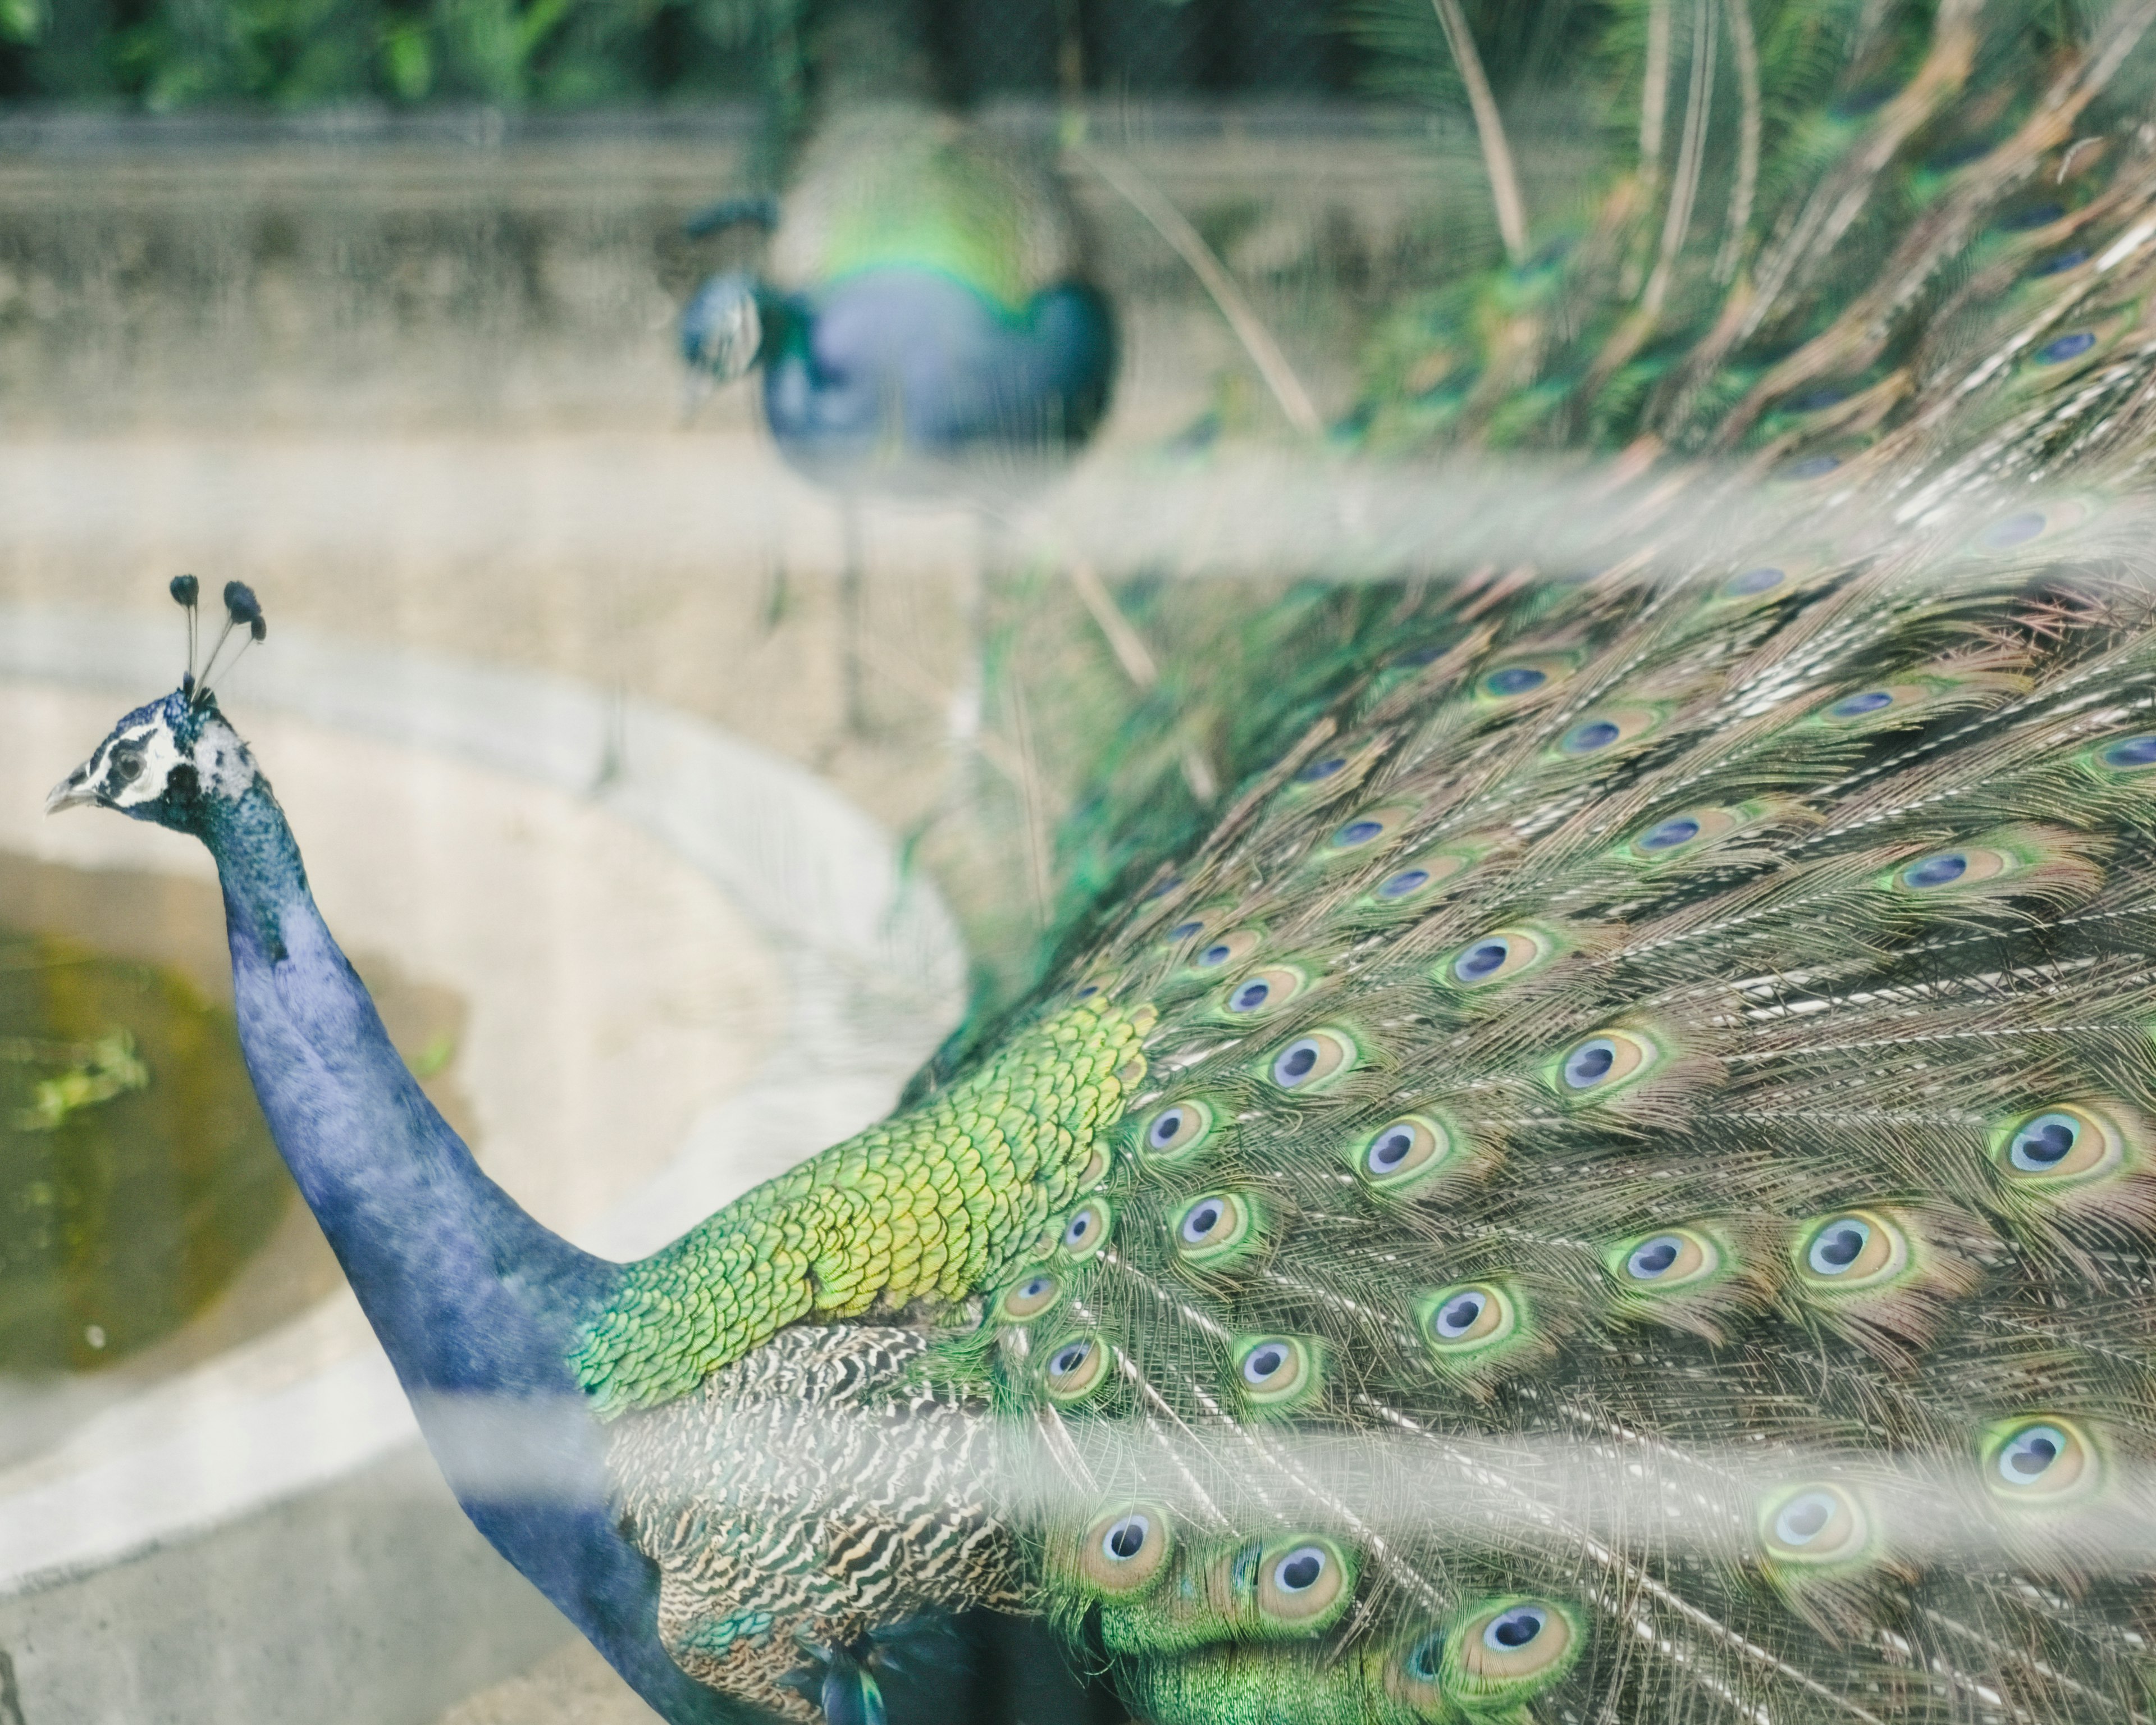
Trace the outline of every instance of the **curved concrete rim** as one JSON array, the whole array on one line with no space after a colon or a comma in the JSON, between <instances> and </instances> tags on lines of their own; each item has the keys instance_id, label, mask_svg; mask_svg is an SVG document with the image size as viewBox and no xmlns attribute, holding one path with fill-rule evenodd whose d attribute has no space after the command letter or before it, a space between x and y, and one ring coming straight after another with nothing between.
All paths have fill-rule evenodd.
<instances>
[{"instance_id":1,"label":"curved concrete rim","mask_svg":"<svg viewBox=\"0 0 2156 1725\"><path fill-rule=\"evenodd\" d=\"M955 923L931 885L903 868L891 836L806 771L683 712L608 695L569 680L424 654L346 645L282 629L219 683L220 700L244 733L247 711L268 709L465 761L554 788L591 796L711 877L767 936L786 976L788 1009L768 1056L748 1085L702 1113L661 1171L578 1235L578 1244L619 1258L649 1252L702 1219L743 1186L737 1147L749 1142L773 1173L876 1118L963 1009L967 966ZM217 1360L147 1390L134 1415L117 1444L98 1420L37 1461L34 1481L11 1492L0 1477L0 1598L28 1593L218 1526L336 1480L417 1438L417 1428L386 1358L371 1348L293 1384L267 1389L219 1378ZM44 608L0 608L0 677L111 692L117 714L173 687L181 638L177 621ZM322 1320L320 1307L274 1333L280 1337Z\"/></svg>"}]
</instances>

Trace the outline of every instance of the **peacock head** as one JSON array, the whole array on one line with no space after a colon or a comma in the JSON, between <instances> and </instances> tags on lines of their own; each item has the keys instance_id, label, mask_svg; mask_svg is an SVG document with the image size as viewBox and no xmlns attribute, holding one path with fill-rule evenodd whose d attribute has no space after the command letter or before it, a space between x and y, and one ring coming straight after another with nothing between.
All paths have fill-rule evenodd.
<instances>
[{"instance_id":1,"label":"peacock head","mask_svg":"<svg viewBox=\"0 0 2156 1725\"><path fill-rule=\"evenodd\" d=\"M228 620L199 679L193 672L198 583L189 575L172 583L172 595L188 611L189 669L177 691L127 713L85 762L54 788L46 802L48 814L78 806L97 805L201 837L215 808L239 798L257 781L256 768L245 745L220 711L208 680L219 652L235 629L244 629L242 648L266 632L259 604L243 583L229 583L223 592Z\"/></svg>"},{"instance_id":2,"label":"peacock head","mask_svg":"<svg viewBox=\"0 0 2156 1725\"><path fill-rule=\"evenodd\" d=\"M694 371L720 382L730 382L744 376L756 365L764 342L764 321L762 299L756 279L742 271L715 275L702 284L681 312L678 332L684 361Z\"/></svg>"}]
</instances>

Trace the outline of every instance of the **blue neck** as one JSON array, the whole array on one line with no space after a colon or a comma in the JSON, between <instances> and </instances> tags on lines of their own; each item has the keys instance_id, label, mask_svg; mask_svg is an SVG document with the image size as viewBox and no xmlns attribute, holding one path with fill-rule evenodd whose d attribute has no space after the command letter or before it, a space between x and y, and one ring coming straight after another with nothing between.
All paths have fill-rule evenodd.
<instances>
[{"instance_id":1,"label":"blue neck","mask_svg":"<svg viewBox=\"0 0 2156 1725\"><path fill-rule=\"evenodd\" d=\"M621 1266L583 1252L536 1223L488 1177L419 1088L390 1043L367 990L330 934L312 900L297 847L273 795L259 779L239 798L198 804L199 831L218 863L226 905L240 1042L275 1138L397 1371L452 1488L480 1532L569 1617L665 1718L684 1723L732 1717L735 1711L673 1664L655 1637L656 1569L620 1535L608 1500L603 1436L567 1363L580 1323L616 1286Z\"/></svg>"}]
</instances>

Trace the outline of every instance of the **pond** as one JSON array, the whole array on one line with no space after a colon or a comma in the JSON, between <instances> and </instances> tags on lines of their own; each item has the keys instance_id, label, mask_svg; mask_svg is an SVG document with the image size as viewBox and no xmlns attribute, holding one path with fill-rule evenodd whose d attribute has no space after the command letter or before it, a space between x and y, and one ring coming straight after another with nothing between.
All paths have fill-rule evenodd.
<instances>
[{"instance_id":1,"label":"pond","mask_svg":"<svg viewBox=\"0 0 2156 1725\"><path fill-rule=\"evenodd\" d=\"M122 1361L168 1336L225 1291L244 1261L269 1239L297 1195L254 1101L229 1012L208 1002L177 972L99 953L77 942L0 924L0 1371L16 1375L91 1370Z\"/></svg>"}]
</instances>

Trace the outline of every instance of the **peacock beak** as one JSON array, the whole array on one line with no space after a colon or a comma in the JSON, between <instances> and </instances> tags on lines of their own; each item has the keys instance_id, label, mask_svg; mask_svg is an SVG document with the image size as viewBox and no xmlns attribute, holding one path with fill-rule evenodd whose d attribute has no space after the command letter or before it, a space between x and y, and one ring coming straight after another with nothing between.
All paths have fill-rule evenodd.
<instances>
[{"instance_id":1,"label":"peacock beak","mask_svg":"<svg viewBox=\"0 0 2156 1725\"><path fill-rule=\"evenodd\" d=\"M94 803L97 799L90 778L88 763L77 768L51 790L46 800L45 811L49 815L72 808Z\"/></svg>"}]
</instances>

